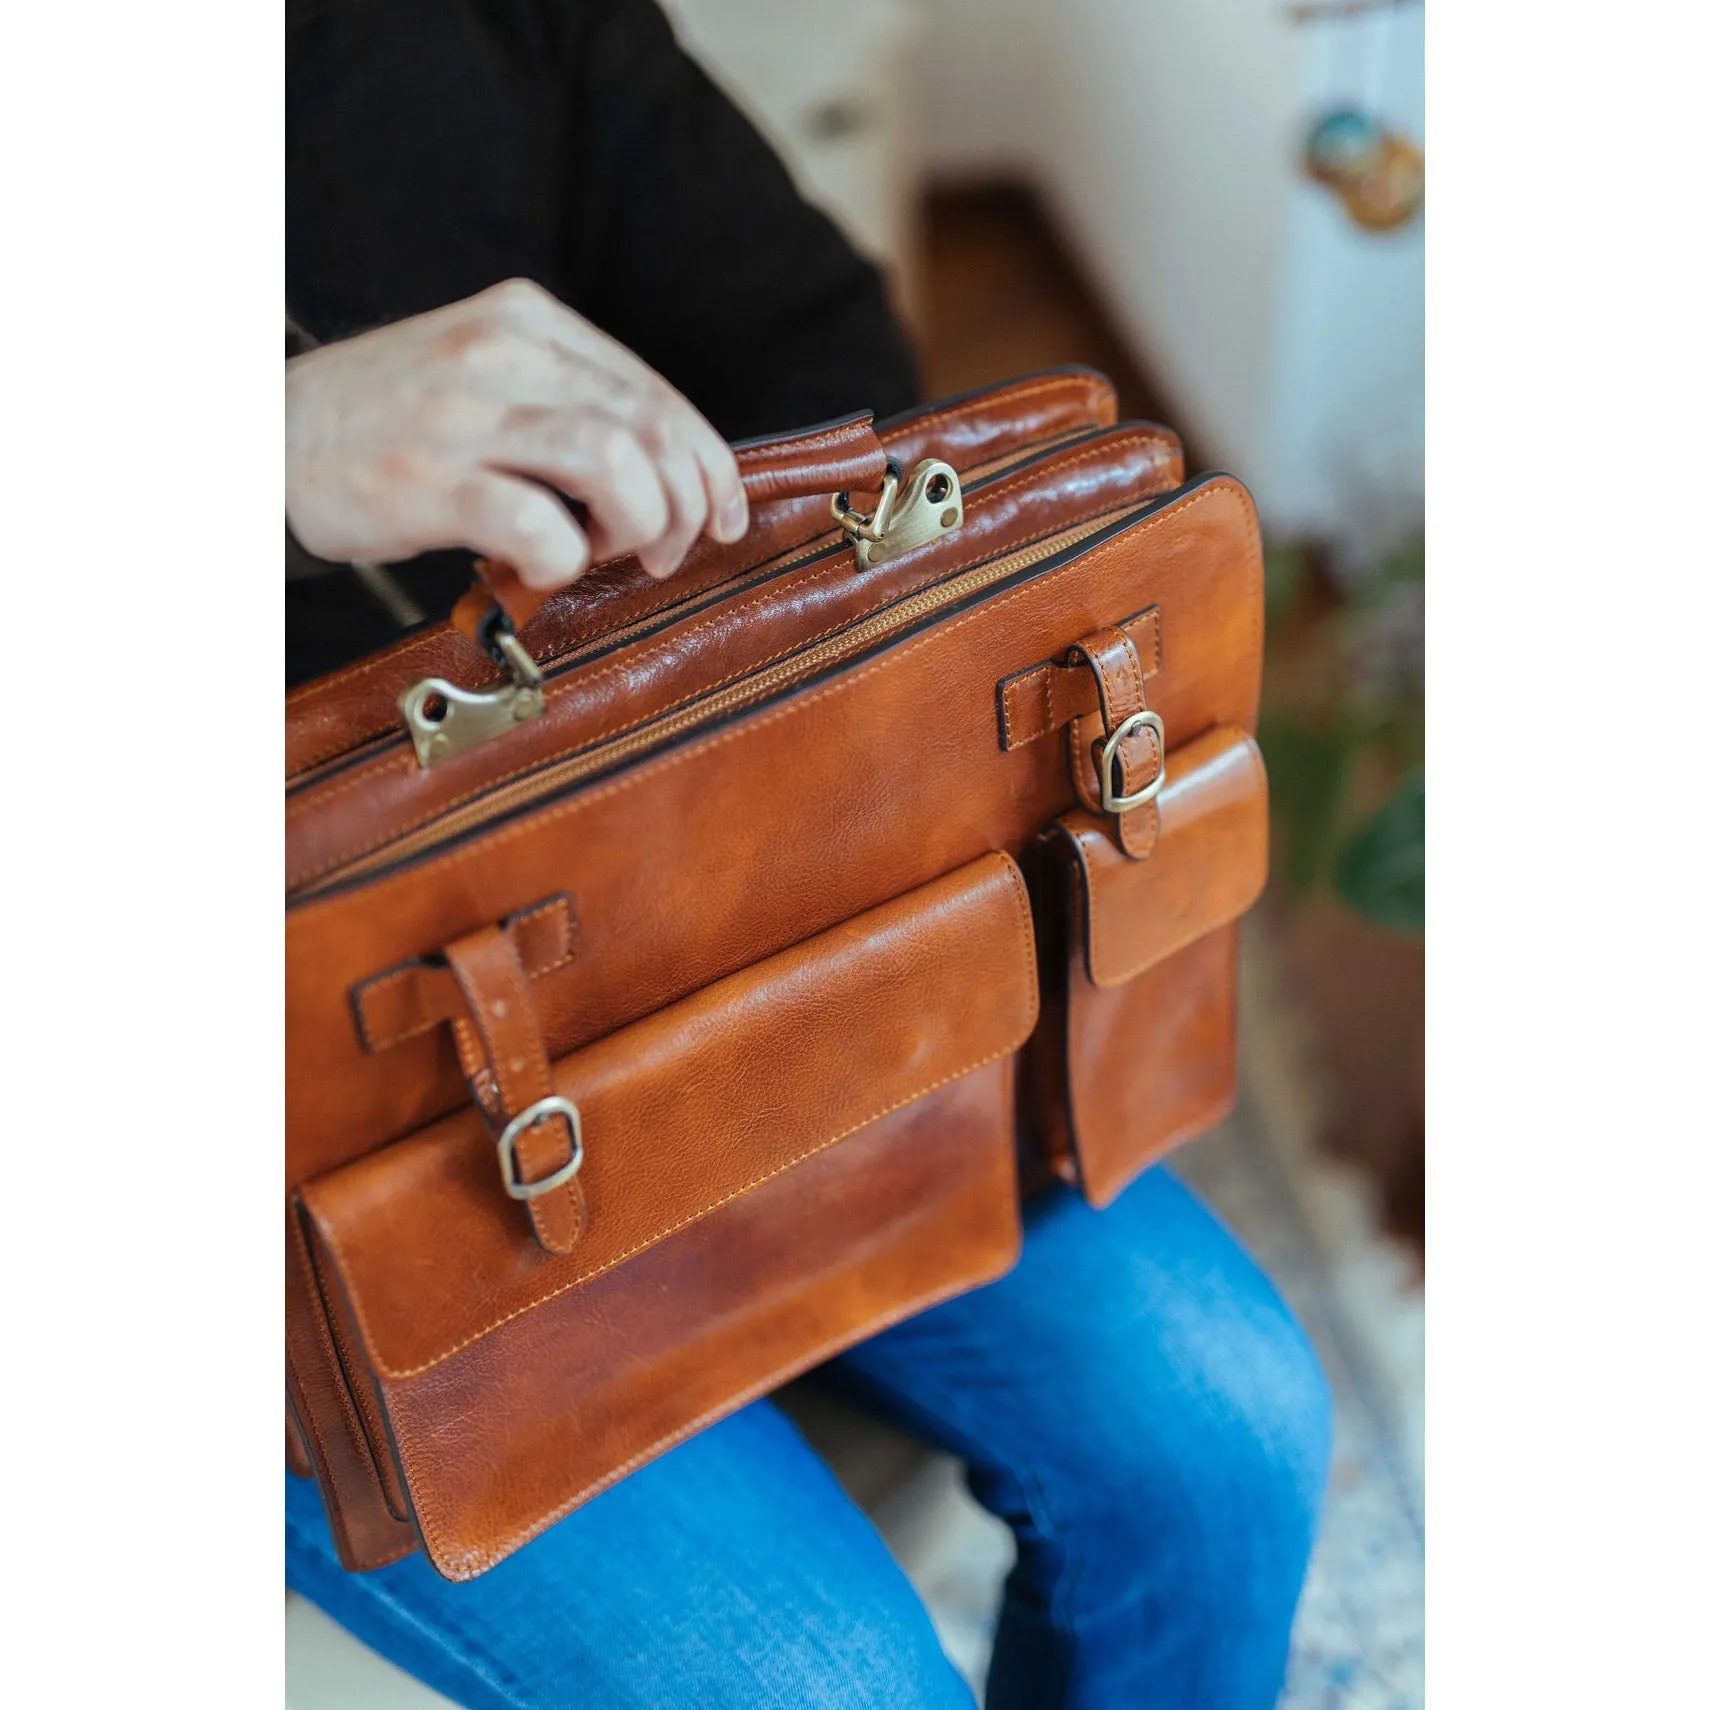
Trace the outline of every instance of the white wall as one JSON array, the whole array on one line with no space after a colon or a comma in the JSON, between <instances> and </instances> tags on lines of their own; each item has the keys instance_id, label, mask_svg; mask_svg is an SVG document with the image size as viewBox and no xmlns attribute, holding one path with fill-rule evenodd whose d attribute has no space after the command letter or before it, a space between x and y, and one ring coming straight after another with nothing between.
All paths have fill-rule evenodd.
<instances>
[{"instance_id":1,"label":"white wall","mask_svg":"<svg viewBox=\"0 0 1710 1710\"><path fill-rule=\"evenodd\" d=\"M918 70L927 90L921 116L929 169L957 177L1026 172L1045 197L1120 329L1215 459L1249 482L1272 536L1321 532L1357 548L1417 520L1423 493L1423 222L1391 235L1362 234L1297 167L1302 132L1328 98L1355 95L1379 100L1382 115L1422 136L1423 6L1400 6L1334 26L1292 27L1279 0L915 0L927 30Z\"/></svg>"}]
</instances>

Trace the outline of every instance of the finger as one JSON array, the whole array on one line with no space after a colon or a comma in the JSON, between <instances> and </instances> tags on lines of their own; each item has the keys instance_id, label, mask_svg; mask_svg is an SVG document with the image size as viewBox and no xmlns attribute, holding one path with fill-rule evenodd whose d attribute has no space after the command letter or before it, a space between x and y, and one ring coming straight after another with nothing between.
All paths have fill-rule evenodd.
<instances>
[{"instance_id":1,"label":"finger","mask_svg":"<svg viewBox=\"0 0 1710 1710\"><path fill-rule=\"evenodd\" d=\"M548 483L587 507L589 544L600 561L637 550L659 540L671 522L672 504L658 469L634 432L602 412L525 406L508 411L488 462L495 467Z\"/></svg>"},{"instance_id":2,"label":"finger","mask_svg":"<svg viewBox=\"0 0 1710 1710\"><path fill-rule=\"evenodd\" d=\"M691 442L707 495L711 520L710 531L717 540L730 545L747 532L749 518L748 504L735 455L728 446L697 413L692 412L702 432L693 433Z\"/></svg>"},{"instance_id":3,"label":"finger","mask_svg":"<svg viewBox=\"0 0 1710 1710\"><path fill-rule=\"evenodd\" d=\"M656 433L653 446L656 468L663 481L671 503L670 525L658 540L639 549L638 556L644 569L658 580L673 574L708 521L708 494L700 466L681 437L669 427Z\"/></svg>"},{"instance_id":4,"label":"finger","mask_svg":"<svg viewBox=\"0 0 1710 1710\"><path fill-rule=\"evenodd\" d=\"M612 400L612 408L621 421L630 421L657 458L665 436L681 440L698 466L698 478L705 493L711 536L728 544L747 533L747 498L736 456L707 418L679 391L648 368L641 368L641 385L622 385Z\"/></svg>"},{"instance_id":5,"label":"finger","mask_svg":"<svg viewBox=\"0 0 1710 1710\"><path fill-rule=\"evenodd\" d=\"M556 588L577 580L591 563L591 545L560 499L537 483L502 471L484 470L461 481L449 497L455 543L481 555L501 559L513 566L524 583L538 589Z\"/></svg>"}]
</instances>

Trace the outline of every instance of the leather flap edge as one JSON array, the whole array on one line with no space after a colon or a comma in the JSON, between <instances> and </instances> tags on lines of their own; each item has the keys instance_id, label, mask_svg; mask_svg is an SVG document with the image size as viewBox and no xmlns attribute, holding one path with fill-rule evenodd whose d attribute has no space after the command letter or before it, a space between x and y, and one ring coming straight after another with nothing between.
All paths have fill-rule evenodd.
<instances>
[{"instance_id":1,"label":"leather flap edge","mask_svg":"<svg viewBox=\"0 0 1710 1710\"><path fill-rule=\"evenodd\" d=\"M552 1065L553 1088L579 1106L585 1150L586 1231L572 1255L548 1255L533 1238L525 1208L505 1196L487 1129L469 1108L304 1186L300 1199L324 1278L343 1290L369 1359L386 1381L415 1376L550 1298L575 1288L901 1106L1020 1047L1036 1023L1038 1000L1031 915L1022 876L1009 856L995 853L723 980Z\"/></svg>"},{"instance_id":2,"label":"leather flap edge","mask_svg":"<svg viewBox=\"0 0 1710 1710\"><path fill-rule=\"evenodd\" d=\"M1254 740L1240 729L1220 726L1168 757L1166 782L1157 799L1161 830L1151 854L1144 860L1130 860L1110 835L1108 819L1076 809L1052 828L1074 849L1083 887L1084 954L1089 979L1100 988L1122 984L1250 908L1263 891L1268 873L1268 789L1262 758Z\"/></svg>"}]
</instances>

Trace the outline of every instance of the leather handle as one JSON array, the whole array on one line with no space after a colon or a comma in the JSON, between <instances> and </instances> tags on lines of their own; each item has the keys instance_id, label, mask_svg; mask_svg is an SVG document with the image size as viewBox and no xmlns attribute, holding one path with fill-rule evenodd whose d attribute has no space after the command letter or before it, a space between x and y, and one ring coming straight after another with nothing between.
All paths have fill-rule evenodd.
<instances>
[{"instance_id":1,"label":"leather handle","mask_svg":"<svg viewBox=\"0 0 1710 1710\"><path fill-rule=\"evenodd\" d=\"M750 507L772 501L848 492L876 492L881 487L886 469L886 453L874 430L871 411L795 432L738 442L732 446ZM481 644L483 623L495 601L519 631L555 591L528 588L507 563L483 559L477 566L482 579L455 607L451 618L460 631Z\"/></svg>"}]
</instances>

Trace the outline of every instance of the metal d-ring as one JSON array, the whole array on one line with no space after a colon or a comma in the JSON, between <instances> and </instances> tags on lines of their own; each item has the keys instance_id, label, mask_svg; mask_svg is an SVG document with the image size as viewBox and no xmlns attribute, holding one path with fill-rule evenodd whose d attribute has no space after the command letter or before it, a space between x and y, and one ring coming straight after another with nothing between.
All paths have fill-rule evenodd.
<instances>
[{"instance_id":1,"label":"metal d-ring","mask_svg":"<svg viewBox=\"0 0 1710 1710\"><path fill-rule=\"evenodd\" d=\"M1101 756L1102 784L1102 806L1106 812L1117 815L1132 811L1154 798L1165 783L1165 738L1163 721L1155 711L1142 710L1125 719L1105 742ZM1153 730L1158 745L1159 762L1156 777L1136 793L1125 796L1116 795L1114 768L1120 744L1141 727Z\"/></svg>"}]
</instances>

